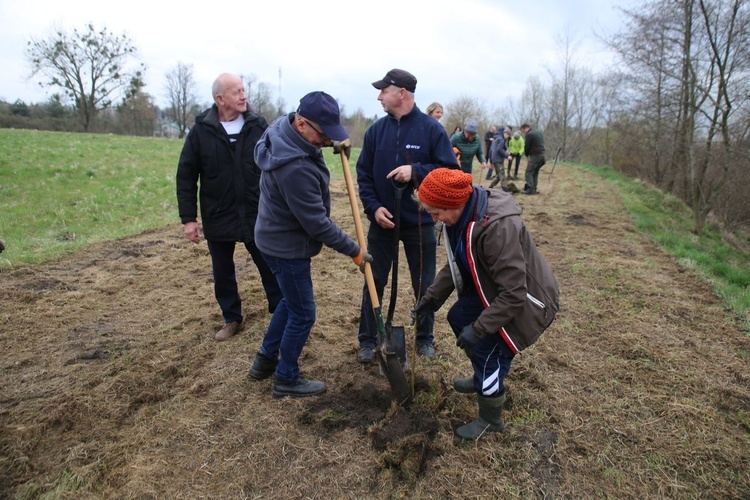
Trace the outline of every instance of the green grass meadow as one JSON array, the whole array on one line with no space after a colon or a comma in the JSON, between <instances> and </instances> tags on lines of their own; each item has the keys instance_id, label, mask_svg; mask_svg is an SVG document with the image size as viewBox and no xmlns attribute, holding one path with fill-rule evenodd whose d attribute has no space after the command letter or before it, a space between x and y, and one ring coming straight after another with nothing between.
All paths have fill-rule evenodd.
<instances>
[{"instance_id":1,"label":"green grass meadow","mask_svg":"<svg viewBox=\"0 0 750 500\"><path fill-rule=\"evenodd\" d=\"M115 239L178 222L175 188L175 172L183 141L175 139L0 129L0 238L8 248L0 256L0 269L43 262L96 242ZM742 323L745 331L750 332L750 255L726 244L719 231L711 227L699 235L693 234L690 210L678 199L627 177L611 169L583 166L618 187L638 229L647 234L677 259L679 263L709 281ZM327 147L324 151L332 176L332 182L344 182L340 159ZM349 166L353 169L360 150L354 149Z\"/></svg>"},{"instance_id":2,"label":"green grass meadow","mask_svg":"<svg viewBox=\"0 0 750 500\"><path fill-rule=\"evenodd\" d=\"M95 242L120 238L179 221L175 193L175 173L183 141L176 139L135 137L112 135L48 132L8 129L0 129L0 238L8 248L0 256L0 269L46 261ZM329 147L324 151L334 180L343 179L340 161ZM354 150L351 161L352 169L359 151Z\"/></svg>"}]
</instances>

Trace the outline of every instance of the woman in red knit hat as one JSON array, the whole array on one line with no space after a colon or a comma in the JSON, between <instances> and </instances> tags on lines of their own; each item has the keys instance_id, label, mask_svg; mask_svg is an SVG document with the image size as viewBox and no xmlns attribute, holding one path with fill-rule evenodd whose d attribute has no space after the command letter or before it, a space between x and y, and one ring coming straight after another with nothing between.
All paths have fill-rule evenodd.
<instances>
[{"instance_id":1,"label":"woman in red knit hat","mask_svg":"<svg viewBox=\"0 0 750 500\"><path fill-rule=\"evenodd\" d=\"M474 368L474 376L454 380L454 388L460 393L478 393L478 419L456 429L456 434L462 439L475 439L486 432L500 432L504 427L501 414L505 395L504 381L515 355L535 342L553 320L559 308L559 289L551 269L537 249L520 216L522 210L511 195L503 191L472 186L472 175L459 170L440 168L429 173L420 185L417 196L422 207L437 221L443 222L448 261L413 311L414 315L439 309L455 289L459 297L448 312L447 319L457 339L457 346L464 349Z\"/></svg>"}]
</instances>

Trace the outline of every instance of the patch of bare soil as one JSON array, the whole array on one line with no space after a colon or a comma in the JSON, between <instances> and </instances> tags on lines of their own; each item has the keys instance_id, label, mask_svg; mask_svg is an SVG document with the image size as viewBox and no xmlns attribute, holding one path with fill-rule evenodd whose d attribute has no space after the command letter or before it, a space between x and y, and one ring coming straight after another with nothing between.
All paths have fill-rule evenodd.
<instances>
[{"instance_id":1,"label":"patch of bare soil","mask_svg":"<svg viewBox=\"0 0 750 500\"><path fill-rule=\"evenodd\" d=\"M515 360L507 384L506 431L464 444L453 437L455 427L475 417L476 399L453 392L451 380L471 370L440 311L436 320L436 360L409 359L416 387L414 402L407 410L391 403L388 385L376 366L362 366L355 361L362 278L349 259L326 249L313 263L319 317L300 361L304 375L325 380L329 391L317 399L273 400L271 380L255 382L246 376L269 319L257 270L238 247L237 258L246 325L240 336L221 344L212 339L222 320L214 299L207 246L187 243L178 224L122 240L99 244L50 264L2 271L0 302L0 497L264 498L461 497L750 497L750 341L736 328L710 287L681 269L655 245L635 231L614 189L590 174L558 165L550 183L544 170L540 196L517 197L536 242L553 267L561 285L563 310L549 332ZM350 211L342 182L334 187L334 218L353 236ZM412 301L405 278L400 285L396 324L408 324Z\"/></svg>"}]
</instances>

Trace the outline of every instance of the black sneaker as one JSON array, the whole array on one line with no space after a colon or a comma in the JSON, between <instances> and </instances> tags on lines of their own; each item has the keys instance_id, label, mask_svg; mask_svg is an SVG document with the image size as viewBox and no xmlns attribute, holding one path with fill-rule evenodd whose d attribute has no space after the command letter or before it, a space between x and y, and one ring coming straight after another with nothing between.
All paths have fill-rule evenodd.
<instances>
[{"instance_id":1,"label":"black sneaker","mask_svg":"<svg viewBox=\"0 0 750 500\"><path fill-rule=\"evenodd\" d=\"M323 381L310 380L300 377L295 381L290 383L286 383L275 380L273 394L274 398L280 398L287 397L298 398L309 397L319 395L326 391L326 385Z\"/></svg>"},{"instance_id":2,"label":"black sneaker","mask_svg":"<svg viewBox=\"0 0 750 500\"><path fill-rule=\"evenodd\" d=\"M435 359L435 350L433 345L428 343L418 345L417 354L422 357L429 359Z\"/></svg>"},{"instance_id":3,"label":"black sneaker","mask_svg":"<svg viewBox=\"0 0 750 500\"><path fill-rule=\"evenodd\" d=\"M372 363L374 359L374 348L372 347L366 346L361 348L357 356L357 360L361 363L366 364Z\"/></svg>"},{"instance_id":4,"label":"black sneaker","mask_svg":"<svg viewBox=\"0 0 750 500\"><path fill-rule=\"evenodd\" d=\"M263 380L273 375L278 364L278 359L274 360L265 356L257 352L254 362L249 372L249 376L257 380Z\"/></svg>"}]
</instances>

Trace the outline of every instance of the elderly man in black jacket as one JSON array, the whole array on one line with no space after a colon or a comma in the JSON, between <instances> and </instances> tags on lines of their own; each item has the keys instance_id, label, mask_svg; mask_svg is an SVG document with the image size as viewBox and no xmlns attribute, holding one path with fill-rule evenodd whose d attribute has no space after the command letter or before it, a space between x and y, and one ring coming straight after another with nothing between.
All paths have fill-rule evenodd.
<instances>
[{"instance_id":1,"label":"elderly man in black jacket","mask_svg":"<svg viewBox=\"0 0 750 500\"><path fill-rule=\"evenodd\" d=\"M214 105L196 117L195 124L186 138L179 161L176 178L179 215L184 226L184 235L195 244L199 243L202 235L206 238L212 262L215 295L226 324L214 335L217 341L227 340L241 330L243 319L235 272L234 253L236 241L244 243L259 271L267 298L269 312L273 312L282 298L278 284L254 242L254 228L258 211L260 171L253 158L254 146L267 127L267 122L249 110L242 80L236 75L222 74L215 81L212 88ZM197 221L198 197L203 230Z\"/></svg>"}]
</instances>

